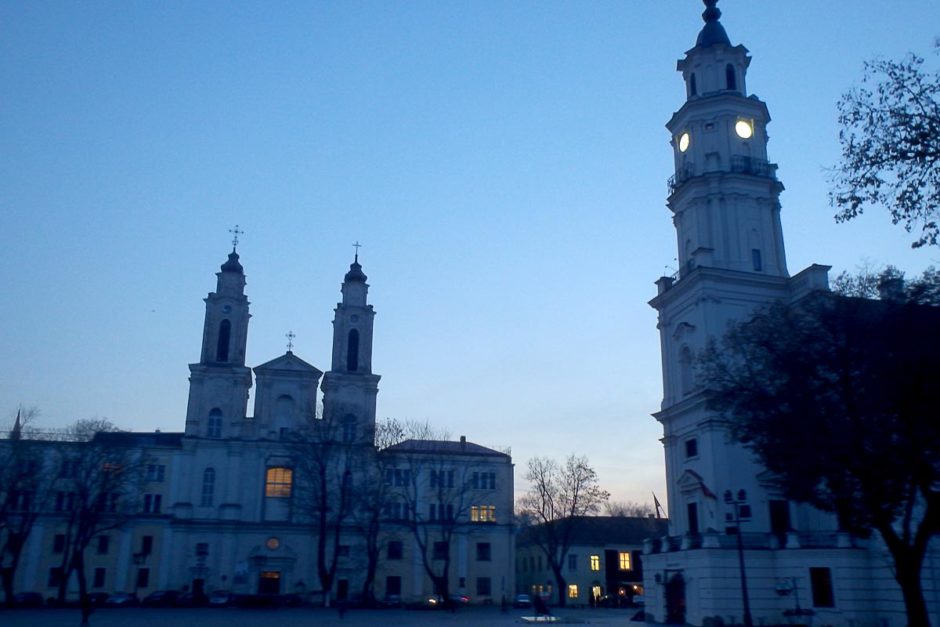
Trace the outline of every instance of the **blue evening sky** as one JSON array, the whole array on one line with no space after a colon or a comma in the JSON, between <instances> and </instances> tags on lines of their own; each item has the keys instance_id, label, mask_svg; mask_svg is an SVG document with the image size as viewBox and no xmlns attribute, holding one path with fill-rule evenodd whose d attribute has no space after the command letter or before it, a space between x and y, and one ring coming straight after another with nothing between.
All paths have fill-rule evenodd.
<instances>
[{"instance_id":1,"label":"blue evening sky","mask_svg":"<svg viewBox=\"0 0 940 627\"><path fill-rule=\"evenodd\" d=\"M0 286L0 424L21 405L41 408L40 427L62 426L79 418L106 416L125 429L177 431L184 427L189 363L199 359L204 299L230 247L229 228L238 223L245 232L239 247L253 309L247 361L255 366L284 352L288 330L296 332L295 353L323 370L329 369L332 312L357 239L376 308L374 370L381 375L378 415L423 420L484 445L512 448L520 490L526 462L533 455L587 454L614 498L647 501L652 490L666 503L660 426L651 416L661 401L659 342L654 311L648 306L657 276L674 271L675 243L664 185L673 165L665 122L684 100L684 87L674 64L695 41L704 7L698 0L431 2L9 2L0 3ZM910 250L910 237L878 209L847 225L834 224L824 169L839 160L835 101L860 78L863 60L919 52L934 66L940 8L935 0L721 1L729 38L752 52L748 86L771 110L769 153L785 186L783 220L791 274L814 262L833 265L833 275L865 263L893 263L913 274L938 261L940 250Z\"/></svg>"}]
</instances>

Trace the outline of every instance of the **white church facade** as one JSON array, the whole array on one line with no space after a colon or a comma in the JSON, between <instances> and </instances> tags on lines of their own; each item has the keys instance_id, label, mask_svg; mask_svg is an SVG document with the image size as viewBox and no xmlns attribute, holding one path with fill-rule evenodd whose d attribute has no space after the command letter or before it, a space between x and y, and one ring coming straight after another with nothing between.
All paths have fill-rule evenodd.
<instances>
[{"instance_id":1,"label":"white church facade","mask_svg":"<svg viewBox=\"0 0 940 627\"><path fill-rule=\"evenodd\" d=\"M331 368L324 373L289 351L253 369L244 364L250 317L244 270L234 249L217 274L217 288L205 298L205 321L199 362L190 365L190 389L183 433L99 433L95 441L128 450L142 465L138 493L119 495L130 515L121 525L100 532L85 551L88 592L133 592L141 598L155 590L187 591L201 597L219 589L242 595L291 595L314 602L359 598L371 570L375 599L422 603L441 586L430 576L447 577L448 592L466 595L473 602L497 601L514 591L513 476L511 455L465 441L405 440L379 450L375 444L378 375L372 372L373 309L367 298L368 285L357 255L342 283L342 300L335 309ZM40 512L16 572L14 591L56 596L78 481L68 473L70 455L82 455L81 443L42 442L44 474L58 479L31 494L30 507ZM332 570L330 586L325 586L320 568ZM253 416L248 411L251 387L255 388ZM322 417L317 416L318 388L322 391ZM77 589L74 575L69 583L70 597ZM323 486L311 485L322 475ZM22 443L12 438L4 446Z\"/></svg>"},{"instance_id":2,"label":"white church facade","mask_svg":"<svg viewBox=\"0 0 940 627\"><path fill-rule=\"evenodd\" d=\"M677 64L686 86L686 100L668 122L676 170L669 182L668 204L677 234L679 273L657 280L658 292L649 304L657 310L662 354L664 395L660 412L653 415L663 425L670 528L668 536L648 540L644 549L646 609L652 621L696 624L745 623L745 597L753 624L906 625L902 595L892 575L888 552L877 539L860 539L841 530L835 516L785 499L770 477L745 447L731 440L724 424L706 405L704 390L697 384L693 357L725 332L729 321L743 320L758 307L776 301L790 302L814 290L828 290L827 266L813 265L792 276L788 273L780 215L782 185L767 154L769 112L764 102L747 92L748 50L732 44L720 22L715 0L706 0L705 23L695 44ZM925 569L925 596L940 622L940 557L935 550Z\"/></svg>"}]
</instances>

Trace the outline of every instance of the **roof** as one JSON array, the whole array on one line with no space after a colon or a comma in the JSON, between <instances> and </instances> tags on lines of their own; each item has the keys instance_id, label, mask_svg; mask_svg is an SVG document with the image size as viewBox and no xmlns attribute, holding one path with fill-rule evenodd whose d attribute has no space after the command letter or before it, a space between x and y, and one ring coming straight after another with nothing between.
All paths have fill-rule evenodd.
<instances>
[{"instance_id":1,"label":"roof","mask_svg":"<svg viewBox=\"0 0 940 627\"><path fill-rule=\"evenodd\" d=\"M97 432L91 442L115 446L154 447L180 447L184 433L174 432L126 432L116 431L114 432Z\"/></svg>"},{"instance_id":2,"label":"roof","mask_svg":"<svg viewBox=\"0 0 940 627\"><path fill-rule=\"evenodd\" d=\"M508 454L463 440L459 441L441 440L422 440L410 439L388 447L384 451L395 453L414 453L460 455L486 456L511 458Z\"/></svg>"},{"instance_id":3,"label":"roof","mask_svg":"<svg viewBox=\"0 0 940 627\"><path fill-rule=\"evenodd\" d=\"M704 48L717 44L722 44L730 46L730 40L725 30L719 21L722 12L716 7L717 0L705 0L706 8L702 15L705 24L697 38L696 46Z\"/></svg>"},{"instance_id":4,"label":"roof","mask_svg":"<svg viewBox=\"0 0 940 627\"><path fill-rule=\"evenodd\" d=\"M254 372L272 370L286 371L305 372L315 374L318 378L322 373L320 370L297 356L290 350L284 354L260 365L253 367Z\"/></svg>"},{"instance_id":5,"label":"roof","mask_svg":"<svg viewBox=\"0 0 940 627\"><path fill-rule=\"evenodd\" d=\"M663 518L608 516L584 516L565 519L573 525L572 545L641 545L645 539L666 535L668 531L668 520ZM537 525L523 530L518 539L520 545L530 543L532 537L542 525Z\"/></svg>"}]
</instances>

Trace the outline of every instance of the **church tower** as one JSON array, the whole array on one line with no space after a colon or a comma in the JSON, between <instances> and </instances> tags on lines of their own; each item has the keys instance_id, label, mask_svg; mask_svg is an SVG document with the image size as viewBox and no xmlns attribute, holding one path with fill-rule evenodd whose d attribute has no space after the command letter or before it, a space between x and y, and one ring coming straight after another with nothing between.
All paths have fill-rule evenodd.
<instances>
[{"instance_id":1,"label":"church tower","mask_svg":"<svg viewBox=\"0 0 940 627\"><path fill-rule=\"evenodd\" d=\"M334 431L336 438L348 443L373 444L376 415L376 400L380 376L372 374L372 354L374 310L367 300L368 289L367 278L358 262L358 252L341 286L342 302L337 304L333 324L333 340L331 369L324 374L321 388L323 392L324 418Z\"/></svg>"},{"instance_id":2,"label":"church tower","mask_svg":"<svg viewBox=\"0 0 940 627\"><path fill-rule=\"evenodd\" d=\"M248 397L252 382L250 368L245 366L245 358L249 315L249 303L244 292L246 279L234 244L233 249L217 274L217 291L209 293L205 300L206 308L200 362L190 365L190 388L185 433L188 437L225 438L239 436L246 416Z\"/></svg>"},{"instance_id":3,"label":"church tower","mask_svg":"<svg viewBox=\"0 0 940 627\"><path fill-rule=\"evenodd\" d=\"M658 294L649 304L658 311L664 390L661 411L653 415L663 425L670 525L670 535L645 562L662 585L647 587L648 600L667 607L653 614L656 621L701 623L707 615L742 615L740 594L721 589L735 584L733 569L728 580L716 580L713 572L727 562L732 569L737 559L733 551L719 551L738 527L736 514L740 511L744 532L766 534L768 544L783 548L801 510L784 499L750 452L732 440L722 419L709 410L696 371L696 357L711 340L720 340L731 321L744 319L761 306L777 300L789 301L817 289L828 289L827 267L814 265L791 278L788 273L781 225L779 196L784 189L767 154L769 113L764 102L747 92L748 49L732 44L721 22L716 0L705 0L704 23L695 44L676 65L685 83L685 101L668 122L676 172L669 180L668 205L677 234L678 273L657 280ZM699 589L680 592L692 578ZM739 505L725 502L726 493Z\"/></svg>"}]
</instances>

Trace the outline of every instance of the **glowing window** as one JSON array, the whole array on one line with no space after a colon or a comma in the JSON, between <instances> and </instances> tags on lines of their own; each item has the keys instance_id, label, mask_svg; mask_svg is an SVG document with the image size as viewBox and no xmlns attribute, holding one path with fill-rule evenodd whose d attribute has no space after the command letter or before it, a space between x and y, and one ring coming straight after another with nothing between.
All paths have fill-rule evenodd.
<instances>
[{"instance_id":1,"label":"glowing window","mask_svg":"<svg viewBox=\"0 0 940 627\"><path fill-rule=\"evenodd\" d=\"M591 571L597 572L600 571L600 555L590 555L590 565Z\"/></svg>"},{"instance_id":2,"label":"glowing window","mask_svg":"<svg viewBox=\"0 0 940 627\"><path fill-rule=\"evenodd\" d=\"M568 584L568 599L578 599L578 584Z\"/></svg>"},{"instance_id":3,"label":"glowing window","mask_svg":"<svg viewBox=\"0 0 940 627\"><path fill-rule=\"evenodd\" d=\"M272 467L267 469L266 475L265 496L273 498L290 498L292 490L292 469L283 467Z\"/></svg>"},{"instance_id":4,"label":"glowing window","mask_svg":"<svg viewBox=\"0 0 940 627\"><path fill-rule=\"evenodd\" d=\"M495 511L495 506L491 505L484 505L480 506L471 506L471 522L496 522Z\"/></svg>"},{"instance_id":5,"label":"glowing window","mask_svg":"<svg viewBox=\"0 0 940 627\"><path fill-rule=\"evenodd\" d=\"M631 556L630 552L619 552L619 570L632 570Z\"/></svg>"}]
</instances>

